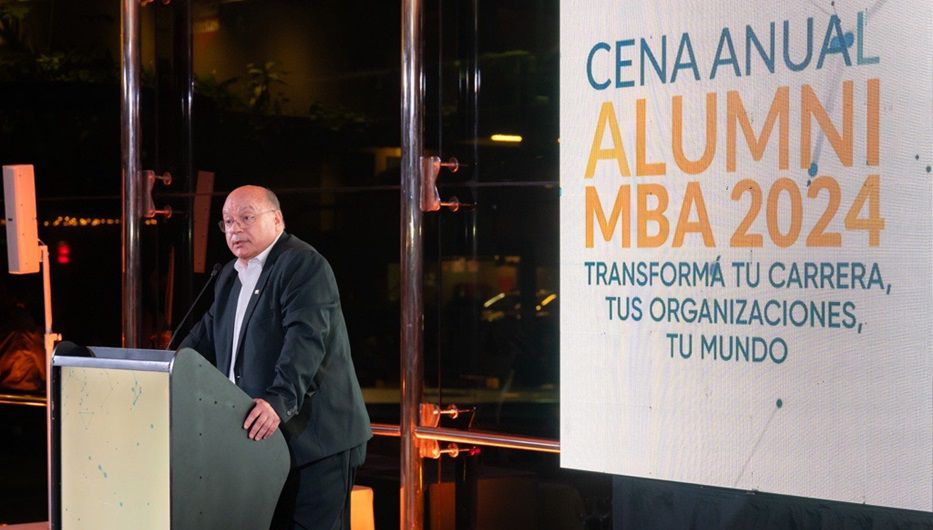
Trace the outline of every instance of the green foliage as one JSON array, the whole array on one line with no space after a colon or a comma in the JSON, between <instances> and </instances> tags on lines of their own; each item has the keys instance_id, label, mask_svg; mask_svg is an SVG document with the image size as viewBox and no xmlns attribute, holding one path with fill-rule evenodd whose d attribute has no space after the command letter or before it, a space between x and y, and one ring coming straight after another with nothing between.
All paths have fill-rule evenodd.
<instances>
[{"instance_id":1,"label":"green foliage","mask_svg":"<svg viewBox=\"0 0 933 530\"><path fill-rule=\"evenodd\" d=\"M24 22L30 11L30 6L15 2L0 2L0 48L12 51L31 51L32 46L25 37L25 33Z\"/></svg>"},{"instance_id":2,"label":"green foliage","mask_svg":"<svg viewBox=\"0 0 933 530\"><path fill-rule=\"evenodd\" d=\"M116 80L116 67L108 57L97 57L72 51L56 51L36 55L34 59L35 63L35 77L40 80L50 81L91 82L111 82Z\"/></svg>"},{"instance_id":3,"label":"green foliage","mask_svg":"<svg viewBox=\"0 0 933 530\"><path fill-rule=\"evenodd\" d=\"M222 81L217 80L213 73L201 77L195 74L194 78L195 84L195 91L202 96L213 101L217 109L221 111L233 111L241 109L244 106L241 98L233 92L232 87L239 79L238 77L232 77Z\"/></svg>"},{"instance_id":4,"label":"green foliage","mask_svg":"<svg viewBox=\"0 0 933 530\"><path fill-rule=\"evenodd\" d=\"M289 100L280 92L273 94L273 86L278 85L283 85L287 84L283 79L288 72L278 70L275 61L267 61L258 67L255 63L248 63L246 80L248 101L248 108L258 114L281 114L282 105Z\"/></svg>"},{"instance_id":5,"label":"green foliage","mask_svg":"<svg viewBox=\"0 0 933 530\"><path fill-rule=\"evenodd\" d=\"M51 50L34 42L35 36L30 20L34 21L39 12L33 12L33 4L14 0L0 0L0 82L22 82L41 81L64 82L114 82L117 78L117 67L106 51Z\"/></svg>"},{"instance_id":6,"label":"green foliage","mask_svg":"<svg viewBox=\"0 0 933 530\"><path fill-rule=\"evenodd\" d=\"M334 132L359 132L365 128L367 124L367 120L365 115L361 113L351 111L341 106L330 105L326 106L320 102L314 101L309 108L309 117L312 123L317 124L327 130Z\"/></svg>"}]
</instances>

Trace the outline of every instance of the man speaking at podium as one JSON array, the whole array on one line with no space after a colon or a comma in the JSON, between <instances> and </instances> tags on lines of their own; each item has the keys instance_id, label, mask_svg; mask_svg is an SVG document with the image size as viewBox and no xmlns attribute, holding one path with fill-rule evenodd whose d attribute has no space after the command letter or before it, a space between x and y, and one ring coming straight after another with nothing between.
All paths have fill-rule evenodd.
<instances>
[{"instance_id":1,"label":"man speaking at podium","mask_svg":"<svg viewBox=\"0 0 933 530\"><path fill-rule=\"evenodd\" d=\"M220 226L235 258L219 272L212 306L180 345L200 352L255 401L242 426L251 440L264 440L280 427L290 447L292 469L276 508L272 528L349 529L350 497L356 470L365 458L366 441L371 437L370 424L350 354L348 337L334 275L327 261L313 247L284 231L284 220L277 197L268 188L245 185L230 192L224 204Z\"/></svg>"}]
</instances>

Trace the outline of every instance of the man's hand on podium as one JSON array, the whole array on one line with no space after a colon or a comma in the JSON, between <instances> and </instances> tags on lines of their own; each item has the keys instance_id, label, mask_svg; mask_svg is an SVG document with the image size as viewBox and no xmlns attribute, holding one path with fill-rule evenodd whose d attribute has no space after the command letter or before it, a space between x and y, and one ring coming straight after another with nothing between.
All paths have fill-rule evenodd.
<instances>
[{"instance_id":1,"label":"man's hand on podium","mask_svg":"<svg viewBox=\"0 0 933 530\"><path fill-rule=\"evenodd\" d=\"M248 437L253 440L264 440L273 434L278 427L280 422L280 418L268 402L259 398L254 398L254 406L247 417L243 426L244 429L249 430Z\"/></svg>"}]
</instances>

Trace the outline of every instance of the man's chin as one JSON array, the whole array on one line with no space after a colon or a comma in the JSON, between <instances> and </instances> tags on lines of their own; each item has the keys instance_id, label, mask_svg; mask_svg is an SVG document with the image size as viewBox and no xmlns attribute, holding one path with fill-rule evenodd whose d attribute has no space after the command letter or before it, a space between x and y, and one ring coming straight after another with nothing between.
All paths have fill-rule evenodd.
<instances>
[{"instance_id":1,"label":"man's chin","mask_svg":"<svg viewBox=\"0 0 933 530\"><path fill-rule=\"evenodd\" d=\"M235 247L231 249L231 251L235 257L244 260L249 260L252 256L249 250L246 246L238 246L240 247Z\"/></svg>"}]
</instances>

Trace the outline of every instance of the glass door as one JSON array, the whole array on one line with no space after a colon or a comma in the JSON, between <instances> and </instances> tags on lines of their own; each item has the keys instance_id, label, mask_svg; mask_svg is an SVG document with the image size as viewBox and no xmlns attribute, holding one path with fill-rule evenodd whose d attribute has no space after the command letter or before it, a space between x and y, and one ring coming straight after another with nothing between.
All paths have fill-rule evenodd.
<instances>
[{"instance_id":1,"label":"glass door","mask_svg":"<svg viewBox=\"0 0 933 530\"><path fill-rule=\"evenodd\" d=\"M424 213L424 401L439 413L424 417L421 442L435 448L437 458L424 461L425 528L610 528L611 483L608 477L564 470L559 467L559 353L558 224L559 2L555 0L451 1L432 0L424 3L424 156L437 156L444 164L436 181L441 210Z\"/></svg>"}]
</instances>

